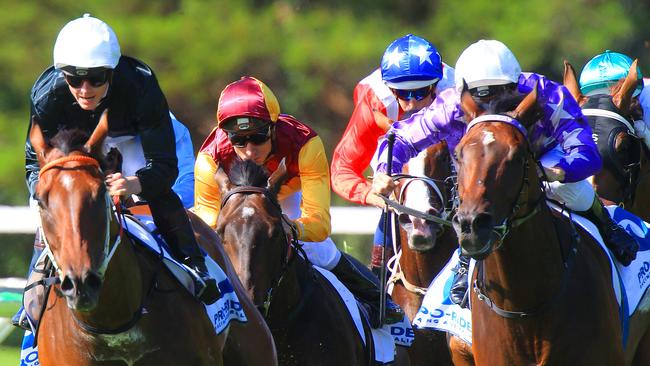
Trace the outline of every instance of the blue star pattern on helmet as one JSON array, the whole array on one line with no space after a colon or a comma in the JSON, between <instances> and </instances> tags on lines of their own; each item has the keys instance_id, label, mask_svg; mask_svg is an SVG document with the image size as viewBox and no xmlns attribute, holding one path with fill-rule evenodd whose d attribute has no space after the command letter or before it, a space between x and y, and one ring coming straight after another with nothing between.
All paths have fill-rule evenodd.
<instances>
[{"instance_id":1,"label":"blue star pattern on helmet","mask_svg":"<svg viewBox=\"0 0 650 366\"><path fill-rule=\"evenodd\" d=\"M382 59L381 66L382 78L386 84L391 88L404 90L421 88L435 83L443 77L441 58L435 47L429 42L424 39L411 34L409 34L394 41L387 47Z\"/></svg>"}]
</instances>

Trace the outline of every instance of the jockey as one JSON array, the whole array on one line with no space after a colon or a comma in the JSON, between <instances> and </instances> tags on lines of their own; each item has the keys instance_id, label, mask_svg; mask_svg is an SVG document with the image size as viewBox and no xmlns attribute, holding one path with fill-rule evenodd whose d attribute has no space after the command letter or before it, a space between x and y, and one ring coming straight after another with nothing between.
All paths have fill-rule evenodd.
<instances>
[{"instance_id":1,"label":"jockey","mask_svg":"<svg viewBox=\"0 0 650 366\"><path fill-rule=\"evenodd\" d=\"M444 139L453 150L464 134L466 123L460 105L460 91L465 82L473 99L480 105L484 105L497 96L509 92L530 93L536 86L539 94L537 100L544 112L540 120L530 128L529 143L544 170L547 197L560 201L573 210L591 219L599 228L608 246L621 263L627 265L635 258L638 245L634 239L611 219L586 178L597 172L601 166L601 160L591 134L591 130L577 103L565 87L534 73L522 73L517 59L503 43L495 40L481 40L469 46L460 56L456 64L456 88L443 91L430 106L406 120L394 124L392 130L396 134L393 159L393 172L399 172L404 164L421 150ZM468 259L462 255L451 292L452 301L460 304L466 301ZM376 174L373 183L373 191L378 194L388 194L395 188L392 180L386 174ZM381 141L375 170L380 173L386 172L386 141Z\"/></svg>"},{"instance_id":2,"label":"jockey","mask_svg":"<svg viewBox=\"0 0 650 366\"><path fill-rule=\"evenodd\" d=\"M217 109L217 125L204 142L198 154L195 169L196 184L194 212L215 229L220 207L221 193L214 176L220 166L227 174L234 159L251 160L272 172L276 170L280 162L285 159L289 176L279 191L279 200L283 213L288 216L308 258L313 264L332 271L356 296L370 307L373 312L378 310L380 293L374 280L360 271L350 260L341 254L330 237L330 185L327 160L321 139L311 128L289 115L280 113L280 106L273 92L262 82L252 77L243 77L225 87L220 96ZM389 302L387 306L387 323L400 321L403 316L399 307ZM376 313L371 319L377 319Z\"/></svg>"},{"instance_id":3,"label":"jockey","mask_svg":"<svg viewBox=\"0 0 650 366\"><path fill-rule=\"evenodd\" d=\"M623 54L606 50L606 51L593 57L583 68L579 78L581 93L586 96L591 96L599 94L605 94L610 95L612 87L616 85L620 79L625 79L633 62L631 58ZM634 121L634 126L636 134L643 139L646 145L650 148L650 87L643 88L650 83L650 79L643 78L640 68L637 65L638 84L633 94L633 98L637 98L643 110L643 119Z\"/></svg>"},{"instance_id":4,"label":"jockey","mask_svg":"<svg viewBox=\"0 0 650 366\"><path fill-rule=\"evenodd\" d=\"M188 128L183 124L170 112L170 116L173 126L176 148L176 153L178 161L178 176L171 189L179 196L184 207L189 208L193 207L194 197L194 168L195 160L192 141Z\"/></svg>"},{"instance_id":5,"label":"jockey","mask_svg":"<svg viewBox=\"0 0 650 366\"><path fill-rule=\"evenodd\" d=\"M200 278L195 285L196 297L207 304L215 302L220 296L216 281L209 276L204 260L204 256L197 243L189 220L179 197L171 188L178 174L178 161L173 127L168 106L153 71L141 61L121 54L117 37L111 28L102 21L87 14L70 22L61 29L54 46L54 65L45 70L35 83L31 93L31 117L38 122L46 138L51 138L60 130L68 128L79 128L90 133L94 130L103 112L109 108L109 129L107 140L120 141L135 137L140 138L143 166L129 174L117 173L106 176L106 183L109 194L124 196L137 195L148 201L154 221L170 248L172 255L196 272ZM26 178L30 196L35 198L35 190L40 168L29 138L26 143ZM126 162L131 156L124 156Z\"/></svg>"},{"instance_id":6,"label":"jockey","mask_svg":"<svg viewBox=\"0 0 650 366\"><path fill-rule=\"evenodd\" d=\"M364 205L372 205L380 208L384 208L384 201L372 192L372 184L364 178L364 172L368 167L377 147L379 138L383 136L393 122L404 118L429 105L440 91L453 86L454 80L454 70L443 63L436 48L426 40L410 33L395 40L386 48L379 68L359 82L354 90L354 110L341 140L333 152L331 168L332 189L340 196L352 202ZM375 244L372 253L371 268L377 275L381 263L382 243L384 239L383 226L383 214L381 216L374 239ZM392 249L389 241L387 250ZM388 239L392 240L389 232Z\"/></svg>"}]
</instances>

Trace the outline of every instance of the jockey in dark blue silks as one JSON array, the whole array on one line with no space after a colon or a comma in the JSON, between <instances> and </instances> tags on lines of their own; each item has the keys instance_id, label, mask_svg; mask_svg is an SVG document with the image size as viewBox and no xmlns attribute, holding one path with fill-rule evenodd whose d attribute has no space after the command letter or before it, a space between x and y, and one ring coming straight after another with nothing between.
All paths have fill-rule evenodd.
<instances>
[{"instance_id":1,"label":"jockey in dark blue silks","mask_svg":"<svg viewBox=\"0 0 650 366\"><path fill-rule=\"evenodd\" d=\"M140 140L145 164L131 175L116 173L106 177L107 190L112 195L129 196L135 194L148 202L156 225L176 258L197 272L200 278L195 285L197 298L209 305L220 297L216 281L209 276L202 253L197 243L187 215L179 197L171 188L178 174L175 136L166 99L152 70L139 60L121 55L119 43L113 30L104 22L87 14L66 24L59 33L54 48L54 65L45 70L34 84L31 94L31 117L38 122L46 138L50 138L63 129L79 128L90 133L94 130L103 112L108 109L109 128L108 137L118 139L136 136ZM26 179L31 198L37 199L35 190L40 168L31 143L27 139L25 152L26 164Z\"/></svg>"},{"instance_id":2,"label":"jockey in dark blue silks","mask_svg":"<svg viewBox=\"0 0 650 366\"><path fill-rule=\"evenodd\" d=\"M606 51L593 57L582 69L579 79L581 93L586 96L592 96L600 94L610 95L612 87L627 76L633 61L630 57L621 53L606 50ZM650 79L643 77L640 69L637 65L637 73L638 83L632 97L637 99L643 110L643 118L634 121L634 125L635 133L644 140L645 144L650 148L650 87L646 87L650 84Z\"/></svg>"},{"instance_id":3,"label":"jockey in dark blue silks","mask_svg":"<svg viewBox=\"0 0 650 366\"><path fill-rule=\"evenodd\" d=\"M566 88L536 73L523 73L515 56L503 43L495 40L482 40L469 46L458 59L455 70L456 88L442 91L431 105L405 120L394 124L391 129L395 134L392 174L401 171L403 165L427 147L444 139L452 152L464 134L466 123L460 104L460 93L465 83L474 100L480 105L484 105L499 95L517 92L523 94L529 93L536 87L539 94L537 100L543 110L543 116L530 129L528 140L544 171L547 197L563 202L567 207L592 220L599 228L608 246L623 265L627 265L635 258L639 243L612 220L586 179L601 168L601 160L592 137L591 129L583 115L579 106ZM394 183L386 174L386 151L387 143L384 139L380 144L374 163L376 171L373 187L375 193L386 194L394 190ZM467 274L469 259L461 255L456 277L451 290L451 300L459 304L465 302L468 285Z\"/></svg>"}]
</instances>

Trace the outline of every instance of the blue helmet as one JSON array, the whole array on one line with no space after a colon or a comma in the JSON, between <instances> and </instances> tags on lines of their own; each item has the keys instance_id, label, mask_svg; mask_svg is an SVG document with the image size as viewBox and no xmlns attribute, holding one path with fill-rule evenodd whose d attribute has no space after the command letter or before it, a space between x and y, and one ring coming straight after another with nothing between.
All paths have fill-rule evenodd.
<instances>
[{"instance_id":1,"label":"blue helmet","mask_svg":"<svg viewBox=\"0 0 650 366\"><path fill-rule=\"evenodd\" d=\"M582 94L587 95L601 94L602 93L609 94L609 88L614 85L621 79L626 77L633 62L631 58L623 54L607 50L603 53L595 56L585 65L580 75L579 81ZM642 75L640 70L637 65L637 71L639 83L633 95L637 96L643 88Z\"/></svg>"},{"instance_id":2,"label":"blue helmet","mask_svg":"<svg viewBox=\"0 0 650 366\"><path fill-rule=\"evenodd\" d=\"M441 58L437 50L431 43L424 39L408 33L407 35L392 42L386 49L381 62L381 68L382 78L388 87L395 89L400 89L404 90L421 88L438 82L443 77Z\"/></svg>"}]
</instances>

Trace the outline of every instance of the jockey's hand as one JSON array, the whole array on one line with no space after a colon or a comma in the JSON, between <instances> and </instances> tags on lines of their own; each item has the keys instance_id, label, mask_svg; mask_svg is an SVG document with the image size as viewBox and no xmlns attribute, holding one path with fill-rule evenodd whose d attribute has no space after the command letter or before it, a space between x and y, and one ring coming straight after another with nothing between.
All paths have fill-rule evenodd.
<instances>
[{"instance_id":1,"label":"jockey's hand","mask_svg":"<svg viewBox=\"0 0 650 366\"><path fill-rule=\"evenodd\" d=\"M559 167L543 167L545 173L548 179L548 181L563 181L565 177L565 173L563 169Z\"/></svg>"},{"instance_id":2,"label":"jockey's hand","mask_svg":"<svg viewBox=\"0 0 650 366\"><path fill-rule=\"evenodd\" d=\"M142 190L141 184L137 176L129 176L125 177L120 173L114 173L106 176L105 182L108 187L108 191L111 196L120 196L127 197L133 194L139 194Z\"/></svg>"},{"instance_id":3,"label":"jockey's hand","mask_svg":"<svg viewBox=\"0 0 650 366\"><path fill-rule=\"evenodd\" d=\"M295 226L296 225L287 215L283 214L282 217L282 223L284 231L287 237L288 241L292 241L294 239L298 239L293 237L295 236L293 235L297 235L298 232Z\"/></svg>"},{"instance_id":4,"label":"jockey's hand","mask_svg":"<svg viewBox=\"0 0 650 366\"><path fill-rule=\"evenodd\" d=\"M386 205L385 206L385 201L378 195L372 192L367 195L366 199L366 203L367 205L371 205L377 207L381 209L384 209Z\"/></svg>"},{"instance_id":5,"label":"jockey's hand","mask_svg":"<svg viewBox=\"0 0 650 366\"><path fill-rule=\"evenodd\" d=\"M372 109L375 120L376 125L385 131L388 131L393 122L393 121L380 111L376 109Z\"/></svg>"},{"instance_id":6,"label":"jockey's hand","mask_svg":"<svg viewBox=\"0 0 650 366\"><path fill-rule=\"evenodd\" d=\"M391 177L386 174L382 173L375 173L373 179L371 192L368 196L369 200L372 195L382 195L388 197L392 194L396 187L394 182ZM374 197L376 199L381 201L381 197ZM384 208L382 200L382 206L376 206Z\"/></svg>"}]
</instances>

